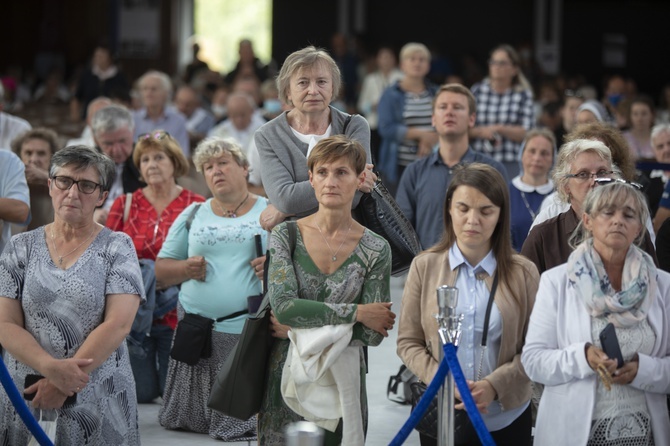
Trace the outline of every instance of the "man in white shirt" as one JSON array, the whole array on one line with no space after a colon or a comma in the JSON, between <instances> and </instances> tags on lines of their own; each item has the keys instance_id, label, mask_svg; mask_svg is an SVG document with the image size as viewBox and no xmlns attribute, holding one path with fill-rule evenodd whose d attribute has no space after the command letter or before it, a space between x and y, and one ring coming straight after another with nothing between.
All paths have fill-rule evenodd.
<instances>
[{"instance_id":1,"label":"man in white shirt","mask_svg":"<svg viewBox=\"0 0 670 446\"><path fill-rule=\"evenodd\" d=\"M248 154L249 144L256 130L266 122L257 111L257 107L251 96L245 93L239 92L235 92L230 95L227 102L228 118L210 131L208 136L227 137L233 138L241 147L245 154Z\"/></svg>"}]
</instances>

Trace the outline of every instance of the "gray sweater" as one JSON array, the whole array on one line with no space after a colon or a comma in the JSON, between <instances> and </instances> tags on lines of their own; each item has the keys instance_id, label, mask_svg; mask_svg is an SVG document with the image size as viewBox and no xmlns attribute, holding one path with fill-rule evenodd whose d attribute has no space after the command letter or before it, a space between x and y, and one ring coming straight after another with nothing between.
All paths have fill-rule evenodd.
<instances>
[{"instance_id":1,"label":"gray sweater","mask_svg":"<svg viewBox=\"0 0 670 446\"><path fill-rule=\"evenodd\" d=\"M285 112L261 127L254 135L260 158L260 168L263 185L271 203L281 212L301 217L314 213L318 208L318 203L311 185L308 180L308 170L306 158L308 144L302 142L294 135L289 125ZM348 137L361 143L366 151L368 163L371 163L370 146L370 130L367 122L361 115L354 115L345 133ZM331 135L341 134L344 123L348 115L330 106L332 130ZM354 208L360 199L360 192L357 192L354 201Z\"/></svg>"}]
</instances>

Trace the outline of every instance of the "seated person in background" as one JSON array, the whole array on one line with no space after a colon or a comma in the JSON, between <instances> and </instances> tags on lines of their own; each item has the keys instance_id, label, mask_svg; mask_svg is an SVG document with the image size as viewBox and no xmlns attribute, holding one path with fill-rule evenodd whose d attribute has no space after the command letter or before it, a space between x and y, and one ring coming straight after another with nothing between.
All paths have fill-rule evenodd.
<instances>
[{"instance_id":1,"label":"seated person in background","mask_svg":"<svg viewBox=\"0 0 670 446\"><path fill-rule=\"evenodd\" d=\"M134 141L134 121L131 113L125 107L118 105L111 105L96 112L91 123L93 134L97 147L114 161L116 174L108 195L102 206L96 209L94 219L102 225L106 222L109 209L116 198L126 193L132 192L145 185L140 179L140 174L131 157Z\"/></svg>"},{"instance_id":2,"label":"seated person in background","mask_svg":"<svg viewBox=\"0 0 670 446\"><path fill-rule=\"evenodd\" d=\"M469 144L469 131L474 125L476 118L476 101L470 90L459 84L447 84L440 87L435 96L432 112L432 124L438 136L437 150L427 156L408 165L401 177L396 197L399 206L416 230L422 245L426 249L432 246L440 240L443 230L444 198L455 168L460 165L476 162L488 164L498 170L507 183L507 174L504 166L486 155L474 151Z\"/></svg>"},{"instance_id":3,"label":"seated person in background","mask_svg":"<svg viewBox=\"0 0 670 446\"><path fill-rule=\"evenodd\" d=\"M228 97L230 93L230 87L225 85L217 87L213 94L211 103L210 108L215 118L217 124L221 122L227 118L227 103Z\"/></svg>"},{"instance_id":4,"label":"seated person in background","mask_svg":"<svg viewBox=\"0 0 670 446\"><path fill-rule=\"evenodd\" d=\"M554 184L550 177L550 171L556 156L556 145L553 132L547 129L533 129L528 132L522 146L520 153L520 161L521 167L520 174L509 183L510 195L512 246L516 251L520 251L530 229L531 224L539 212L542 202L546 196L554 190Z\"/></svg>"},{"instance_id":5,"label":"seated person in background","mask_svg":"<svg viewBox=\"0 0 670 446\"><path fill-rule=\"evenodd\" d=\"M26 181L24 165L19 157L13 153L7 150L0 150L0 255L12 235L12 227L11 223L19 224L24 226L29 223L31 215L29 206L30 202L29 189Z\"/></svg>"},{"instance_id":6,"label":"seated person in background","mask_svg":"<svg viewBox=\"0 0 670 446\"><path fill-rule=\"evenodd\" d=\"M173 85L168 75L160 71L150 70L140 77L138 82L142 103L142 109L133 112L135 126L133 138L135 141L142 134L150 133L157 129L162 129L168 132L179 144L188 160L190 156L189 139L186 124L186 118L179 112L169 105L173 90Z\"/></svg>"},{"instance_id":7,"label":"seated person in background","mask_svg":"<svg viewBox=\"0 0 670 446\"><path fill-rule=\"evenodd\" d=\"M165 288L156 284L154 263L172 224L182 211L192 203L205 201L203 197L176 185L176 179L188 172L189 164L176 140L163 131L156 131L139 139L133 152L132 160L147 185L130 194L121 195L114 201L105 225L114 231L122 231L131 237L140 262L147 300L138 310L128 340L131 365L137 386L137 403L150 403L164 392L173 333L177 323L176 309L178 289L174 287Z\"/></svg>"},{"instance_id":8,"label":"seated person in background","mask_svg":"<svg viewBox=\"0 0 670 446\"><path fill-rule=\"evenodd\" d=\"M577 108L576 120L577 124L586 124L596 122L600 122L612 125L612 119L603 105L595 100L587 100Z\"/></svg>"},{"instance_id":9,"label":"seated person in background","mask_svg":"<svg viewBox=\"0 0 670 446\"><path fill-rule=\"evenodd\" d=\"M561 146L564 142L564 136L568 133L572 132L577 124L576 119L577 110L581 104L585 101L581 91L565 90L564 93L563 103L561 109L561 125L555 133L557 146Z\"/></svg>"},{"instance_id":10,"label":"seated person in background","mask_svg":"<svg viewBox=\"0 0 670 446\"><path fill-rule=\"evenodd\" d=\"M670 202L666 202L658 221L655 218L670 175L670 171L665 171L658 169L645 173L649 179L649 185L645 191L649 204L650 215L654 218L654 226L657 228L666 219L670 216ZM670 163L670 124L658 124L651 130L651 143L654 153L655 160L659 163Z\"/></svg>"},{"instance_id":11,"label":"seated person in background","mask_svg":"<svg viewBox=\"0 0 670 446\"><path fill-rule=\"evenodd\" d=\"M67 141L66 146L75 145L85 145L93 148L96 145L91 126L91 122L93 117L96 112L103 108L113 104L113 101L107 97L98 97L90 102L86 110L86 126L79 138L71 139Z\"/></svg>"},{"instance_id":12,"label":"seated person in background","mask_svg":"<svg viewBox=\"0 0 670 446\"><path fill-rule=\"evenodd\" d=\"M276 83L273 79L268 79L261 84L260 89L263 102L263 106L260 111L264 120L269 121L273 119L283 112L283 105L279 97L278 89Z\"/></svg>"},{"instance_id":13,"label":"seated person in background","mask_svg":"<svg viewBox=\"0 0 670 446\"><path fill-rule=\"evenodd\" d=\"M573 249L567 242L579 223L579 217L583 212L583 202L588 192L597 185L599 180L610 181L615 177L610 149L599 141L584 139L577 139L565 144L560 151L553 175L553 179L559 199L570 206L568 210L533 227L522 247L521 253L535 263L540 274L567 261ZM649 233L645 230L643 237L643 249L655 260L655 249Z\"/></svg>"},{"instance_id":14,"label":"seated person in background","mask_svg":"<svg viewBox=\"0 0 670 446\"><path fill-rule=\"evenodd\" d=\"M654 151L651 141L651 129L654 123L654 105L652 99L644 95L633 98L630 103L629 112L630 129L622 133L628 144L632 155L635 160L642 159L654 159Z\"/></svg>"},{"instance_id":15,"label":"seated person in background","mask_svg":"<svg viewBox=\"0 0 670 446\"><path fill-rule=\"evenodd\" d=\"M53 213L52 200L48 191L49 168L52 156L58 148L58 135L53 131L46 128L36 128L21 135L12 142L12 149L21 159L25 167L25 176L30 192L30 205L32 216L31 222L26 229L30 230L45 225L53 221Z\"/></svg>"},{"instance_id":16,"label":"seated person in background","mask_svg":"<svg viewBox=\"0 0 670 446\"><path fill-rule=\"evenodd\" d=\"M382 94L386 88L396 83L402 78L403 74L398 67L396 55L393 49L387 46L382 46L377 51L376 60L376 70L366 75L363 81L357 105L358 109L368 121L371 131L371 143L372 159L377 161L381 139L378 130L378 120L377 107Z\"/></svg>"},{"instance_id":17,"label":"seated person in background","mask_svg":"<svg viewBox=\"0 0 670 446\"><path fill-rule=\"evenodd\" d=\"M10 149L11 141L18 136L32 128L31 124L27 121L23 119L4 112L3 110L4 98L4 88L1 81L0 84L0 150L5 149Z\"/></svg>"},{"instance_id":18,"label":"seated person in background","mask_svg":"<svg viewBox=\"0 0 670 446\"><path fill-rule=\"evenodd\" d=\"M186 127L188 133L191 146L193 147L206 136L209 131L214 127L215 123L214 115L210 112L201 107L201 103L200 96L195 89L187 85L183 85L178 88L175 94L174 102L176 109L184 115L187 120Z\"/></svg>"},{"instance_id":19,"label":"seated person in background","mask_svg":"<svg viewBox=\"0 0 670 446\"><path fill-rule=\"evenodd\" d=\"M85 117L84 113L88 107L89 103L96 98L103 96L109 97L116 91L130 91L130 84L125 76L114 63L110 48L107 45L101 44L96 46L93 55L90 68L85 69L79 80L74 97L70 100L70 116L72 121L79 122Z\"/></svg>"},{"instance_id":20,"label":"seated person in background","mask_svg":"<svg viewBox=\"0 0 670 446\"><path fill-rule=\"evenodd\" d=\"M247 156L250 141L257 129L261 127L265 122L263 118L256 114L257 107L252 97L245 93L235 92L228 97L227 106L227 112L228 118L224 121L211 129L208 136L212 137L227 138L232 138L242 149Z\"/></svg>"}]
</instances>

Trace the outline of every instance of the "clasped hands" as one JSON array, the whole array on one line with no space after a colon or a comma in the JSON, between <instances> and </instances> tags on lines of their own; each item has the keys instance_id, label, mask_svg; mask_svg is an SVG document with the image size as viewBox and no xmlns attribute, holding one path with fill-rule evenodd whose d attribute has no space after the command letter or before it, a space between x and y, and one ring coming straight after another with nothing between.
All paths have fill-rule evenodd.
<instances>
[{"instance_id":1,"label":"clasped hands","mask_svg":"<svg viewBox=\"0 0 670 446\"><path fill-rule=\"evenodd\" d=\"M485 379L477 381L466 380L466 382L478 409L480 413L484 414L488 413L488 407L496 397L497 393L491 383ZM455 404L455 409L461 410L465 410L465 405L462 401L460 393L457 387L455 387L455 397L460 401Z\"/></svg>"},{"instance_id":2,"label":"clasped hands","mask_svg":"<svg viewBox=\"0 0 670 446\"><path fill-rule=\"evenodd\" d=\"M25 389L23 393L35 395L32 401L32 407L40 409L56 409L61 408L66 399L76 393L81 392L89 382L89 375L82 369L92 363L94 359L89 359L68 358L66 359L53 359L41 369L45 377Z\"/></svg>"}]
</instances>

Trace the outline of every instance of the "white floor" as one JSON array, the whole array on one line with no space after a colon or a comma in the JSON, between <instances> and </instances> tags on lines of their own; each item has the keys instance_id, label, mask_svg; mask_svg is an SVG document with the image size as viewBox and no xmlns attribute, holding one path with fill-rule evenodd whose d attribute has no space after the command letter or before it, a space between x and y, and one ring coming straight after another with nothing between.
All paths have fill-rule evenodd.
<instances>
[{"instance_id":1,"label":"white floor","mask_svg":"<svg viewBox=\"0 0 670 446\"><path fill-rule=\"evenodd\" d=\"M409 415L411 407L402 405L389 401L386 397L386 388L389 376L397 372L401 362L396 353L396 343L397 331L393 330L388 338L384 340L380 346L369 349L369 373L367 377L367 383L369 407L369 422L366 446L384 446L389 444ZM197 445L211 445L218 442L207 435L165 430L157 422L159 404L146 404L139 407L141 437L143 446ZM399 314L403 280L392 278L391 283L391 290L394 311ZM418 433L413 432L404 444L413 446L419 445ZM241 445L247 445L245 441L228 444Z\"/></svg>"}]
</instances>

